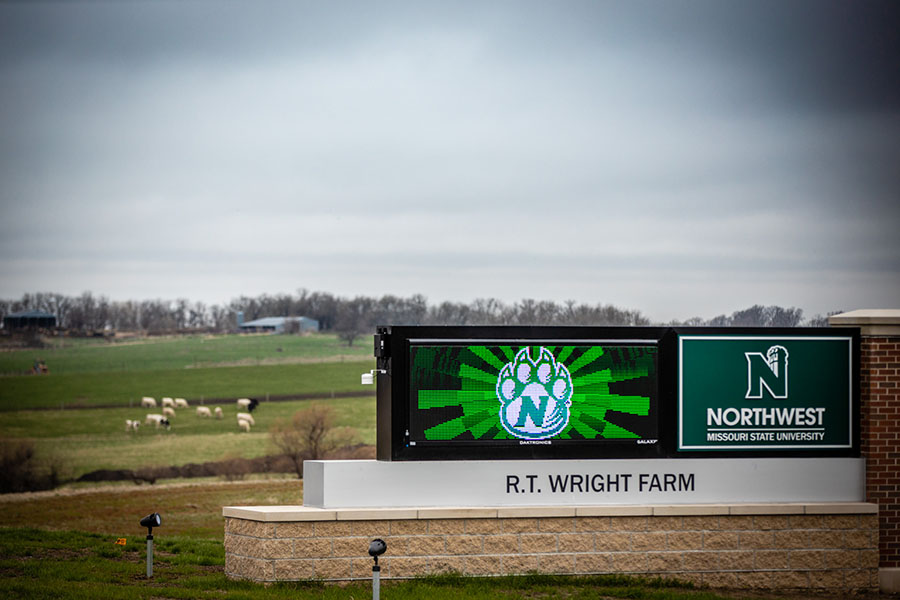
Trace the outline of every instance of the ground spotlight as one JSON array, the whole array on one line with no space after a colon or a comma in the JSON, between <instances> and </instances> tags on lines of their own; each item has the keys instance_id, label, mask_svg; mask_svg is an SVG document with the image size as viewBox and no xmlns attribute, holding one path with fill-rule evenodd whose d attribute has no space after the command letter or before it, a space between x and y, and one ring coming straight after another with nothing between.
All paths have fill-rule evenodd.
<instances>
[{"instance_id":1,"label":"ground spotlight","mask_svg":"<svg viewBox=\"0 0 900 600\"><path fill-rule=\"evenodd\" d=\"M140 524L142 526L148 528L148 534L152 536L152 528L161 526L161 518L159 513L152 513L141 519Z\"/></svg>"},{"instance_id":2,"label":"ground spotlight","mask_svg":"<svg viewBox=\"0 0 900 600\"><path fill-rule=\"evenodd\" d=\"M387 548L386 544L381 538L376 538L370 542L368 550L369 555L373 557L374 561L373 570L373 600L379 600L380 596L380 567L378 564L378 556L384 554Z\"/></svg>"},{"instance_id":3,"label":"ground spotlight","mask_svg":"<svg viewBox=\"0 0 900 600\"><path fill-rule=\"evenodd\" d=\"M161 518L159 514L155 512L148 515L140 520L140 526L148 528L147 543L147 577L150 578L153 574L153 541L152 528L161 526Z\"/></svg>"}]
</instances>

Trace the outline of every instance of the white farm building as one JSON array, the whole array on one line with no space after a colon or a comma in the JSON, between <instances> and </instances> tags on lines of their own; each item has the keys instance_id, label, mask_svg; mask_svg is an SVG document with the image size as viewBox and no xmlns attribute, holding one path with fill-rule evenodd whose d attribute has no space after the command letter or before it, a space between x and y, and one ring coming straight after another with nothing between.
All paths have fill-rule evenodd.
<instances>
[{"instance_id":1,"label":"white farm building","mask_svg":"<svg viewBox=\"0 0 900 600\"><path fill-rule=\"evenodd\" d=\"M244 333L265 332L278 333L295 332L299 333L312 332L317 332L319 329L319 321L306 317L267 317L250 321L244 322L242 313L238 313L238 325L240 332Z\"/></svg>"}]
</instances>

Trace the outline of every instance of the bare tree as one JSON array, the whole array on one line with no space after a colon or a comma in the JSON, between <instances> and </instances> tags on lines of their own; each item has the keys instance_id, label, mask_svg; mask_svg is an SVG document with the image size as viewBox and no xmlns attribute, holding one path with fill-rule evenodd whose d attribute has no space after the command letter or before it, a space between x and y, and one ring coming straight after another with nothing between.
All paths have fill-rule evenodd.
<instances>
[{"instance_id":1,"label":"bare tree","mask_svg":"<svg viewBox=\"0 0 900 600\"><path fill-rule=\"evenodd\" d=\"M356 339L368 331L372 331L374 327L372 317L374 313L375 303L373 299L361 296L349 301L344 301L340 306L335 327L339 338L351 346Z\"/></svg>"},{"instance_id":2,"label":"bare tree","mask_svg":"<svg viewBox=\"0 0 900 600\"><path fill-rule=\"evenodd\" d=\"M270 430L270 438L272 443L279 451L290 459L299 478L303 477L303 461L322 459L338 448L354 443L356 431L349 427L333 428L334 412L332 408L321 404L313 404L306 409L296 412L290 421L277 420Z\"/></svg>"},{"instance_id":3,"label":"bare tree","mask_svg":"<svg viewBox=\"0 0 900 600\"><path fill-rule=\"evenodd\" d=\"M212 328L218 332L227 332L233 330L235 327L235 314L227 307L217 305L213 305L209 309L211 324Z\"/></svg>"},{"instance_id":4,"label":"bare tree","mask_svg":"<svg viewBox=\"0 0 900 600\"><path fill-rule=\"evenodd\" d=\"M175 328L179 330L186 328L188 319L189 301L184 298L180 298L170 305L170 310L172 321L174 321Z\"/></svg>"},{"instance_id":5,"label":"bare tree","mask_svg":"<svg viewBox=\"0 0 900 600\"><path fill-rule=\"evenodd\" d=\"M298 314L311 317L319 321L321 330L325 331L333 329L337 320L337 315L341 302L331 294L319 292L315 292L311 294L307 294L306 290L301 290L301 296L298 300L295 306Z\"/></svg>"},{"instance_id":6,"label":"bare tree","mask_svg":"<svg viewBox=\"0 0 900 600\"><path fill-rule=\"evenodd\" d=\"M756 327L765 326L765 308L761 305L754 305L750 307L733 313L731 317L731 326Z\"/></svg>"},{"instance_id":7,"label":"bare tree","mask_svg":"<svg viewBox=\"0 0 900 600\"><path fill-rule=\"evenodd\" d=\"M14 311L12 310L13 302L8 300L0 300L0 323L2 323L3 318L8 314Z\"/></svg>"},{"instance_id":8,"label":"bare tree","mask_svg":"<svg viewBox=\"0 0 900 600\"><path fill-rule=\"evenodd\" d=\"M840 310L836 311L830 311L825 315L817 314L807 320L804 325L808 327L826 327L830 326L829 317L843 312L845 311Z\"/></svg>"},{"instance_id":9,"label":"bare tree","mask_svg":"<svg viewBox=\"0 0 900 600\"><path fill-rule=\"evenodd\" d=\"M450 325L465 325L469 324L470 308L468 305L460 303L444 302L438 306L428 310L427 321L429 324Z\"/></svg>"},{"instance_id":10,"label":"bare tree","mask_svg":"<svg viewBox=\"0 0 900 600\"><path fill-rule=\"evenodd\" d=\"M787 309L774 305L766 308L766 326L779 327L794 327L799 326L802 320L802 309L792 307Z\"/></svg>"}]
</instances>

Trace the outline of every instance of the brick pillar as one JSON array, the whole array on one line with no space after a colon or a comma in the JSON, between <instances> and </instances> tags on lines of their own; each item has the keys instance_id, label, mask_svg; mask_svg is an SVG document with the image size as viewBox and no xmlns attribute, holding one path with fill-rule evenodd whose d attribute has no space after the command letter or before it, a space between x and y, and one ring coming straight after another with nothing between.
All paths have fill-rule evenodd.
<instances>
[{"instance_id":1,"label":"brick pillar","mask_svg":"<svg viewBox=\"0 0 900 600\"><path fill-rule=\"evenodd\" d=\"M860 378L861 382L861 451L866 460L866 500L879 505L879 562L881 587L886 591L900 591L900 310L858 310L831 316L831 326L848 326L861 328Z\"/></svg>"}]
</instances>

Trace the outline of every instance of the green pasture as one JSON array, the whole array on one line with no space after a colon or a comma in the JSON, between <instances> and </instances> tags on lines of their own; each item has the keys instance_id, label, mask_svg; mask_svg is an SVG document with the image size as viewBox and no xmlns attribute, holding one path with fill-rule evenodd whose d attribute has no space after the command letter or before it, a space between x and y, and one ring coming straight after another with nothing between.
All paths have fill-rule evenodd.
<instances>
[{"instance_id":1,"label":"green pasture","mask_svg":"<svg viewBox=\"0 0 900 600\"><path fill-rule=\"evenodd\" d=\"M159 402L161 397L180 397L188 399L193 405L202 399L252 397L265 399L266 395L320 394L327 396L334 392L362 392L373 389L360 385L360 374L374 367L374 359L354 361L188 369L146 370L18 376L0 376L0 411L11 411L28 409L107 405L138 406L142 396L152 396Z\"/></svg>"},{"instance_id":2,"label":"green pasture","mask_svg":"<svg viewBox=\"0 0 900 600\"><path fill-rule=\"evenodd\" d=\"M28 373L36 360L43 360L49 368L51 376L64 374L81 373L152 371L227 366L277 364L297 362L338 361L344 360L361 361L373 356L371 337L349 347L332 334L293 335L251 334L234 334L230 335L193 335L143 338L107 341L101 339L45 338L46 347L0 352L0 374L7 375Z\"/></svg>"},{"instance_id":3,"label":"green pasture","mask_svg":"<svg viewBox=\"0 0 900 600\"><path fill-rule=\"evenodd\" d=\"M159 410L136 407L41 411L26 410L4 413L0 422L0 439L29 439L34 443L38 457L45 461L55 461L66 477L76 478L84 473L99 469L137 469L141 467L166 466L215 461L233 457L252 458L278 452L270 445L268 432L277 419L289 419L296 412L316 402L333 407L336 427L350 426L357 430L359 443L375 444L375 397L326 399L282 402L263 402L252 414L255 422L250 433L241 432L237 427L235 402L222 405L224 416L222 420L197 417L195 407L177 409L169 431L144 424L145 414ZM137 432L125 432L125 419L139 420L142 424Z\"/></svg>"},{"instance_id":4,"label":"green pasture","mask_svg":"<svg viewBox=\"0 0 900 600\"><path fill-rule=\"evenodd\" d=\"M235 457L252 458L275 453L269 442L269 430L277 418L288 418L307 405L308 401L266 402L267 398L278 396L318 397L335 408L337 426L352 426L358 430L360 443L375 443L375 395L349 399L334 398L344 393L374 393L374 388L360 385L360 375L375 366L370 346L349 348L332 335L244 335L202 336L196 335L108 342L103 340L65 338L49 340L45 349L0 351L0 396L0 439L32 441L40 464L54 466L64 479L73 478L98 469L134 469L216 461ZM138 420L143 424L147 413L161 413L161 405L153 410L139 406L143 396L186 398L192 407L177 410L169 432L145 425L136 432L125 432L125 419ZM238 408L232 399L250 397L261 400L250 434L239 431L235 417ZM223 420L197 418L196 406L202 403L211 406L218 398L225 413ZM43 359L51 370L47 375L13 374L27 371L35 359Z\"/></svg>"}]
</instances>

